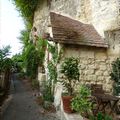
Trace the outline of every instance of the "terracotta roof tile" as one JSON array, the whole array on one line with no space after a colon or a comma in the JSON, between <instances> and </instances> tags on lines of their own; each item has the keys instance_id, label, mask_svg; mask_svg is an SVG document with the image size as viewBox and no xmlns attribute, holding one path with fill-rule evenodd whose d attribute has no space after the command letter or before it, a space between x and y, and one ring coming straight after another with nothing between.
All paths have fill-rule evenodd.
<instances>
[{"instance_id":1,"label":"terracotta roof tile","mask_svg":"<svg viewBox=\"0 0 120 120\"><path fill-rule=\"evenodd\" d=\"M83 22L77 21L72 19L55 13L51 12L50 15L52 28L53 36L53 41L55 42L67 44L72 44L85 45L89 46L104 47L108 47L108 43L100 36L93 26L94 25L87 24L81 23Z\"/></svg>"}]
</instances>

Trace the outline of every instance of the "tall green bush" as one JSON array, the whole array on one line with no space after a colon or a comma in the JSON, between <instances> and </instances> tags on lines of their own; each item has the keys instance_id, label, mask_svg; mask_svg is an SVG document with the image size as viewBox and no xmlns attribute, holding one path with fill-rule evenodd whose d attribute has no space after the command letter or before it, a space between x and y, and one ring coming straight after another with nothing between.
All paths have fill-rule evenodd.
<instances>
[{"instance_id":1,"label":"tall green bush","mask_svg":"<svg viewBox=\"0 0 120 120\"><path fill-rule=\"evenodd\" d=\"M45 58L45 54L47 47L48 43L47 40L45 40L39 37L37 43L36 48L38 52L39 58L40 58L39 61L39 65L42 66L43 66Z\"/></svg>"},{"instance_id":2,"label":"tall green bush","mask_svg":"<svg viewBox=\"0 0 120 120\"><path fill-rule=\"evenodd\" d=\"M4 91L5 89L6 93L9 88L10 84L10 80L11 70L13 66L13 62L8 56L10 53L10 46L5 46L7 47L2 47L4 48L0 49L0 75L3 74L5 75L4 80L4 85L1 87L4 87Z\"/></svg>"},{"instance_id":3,"label":"tall green bush","mask_svg":"<svg viewBox=\"0 0 120 120\"><path fill-rule=\"evenodd\" d=\"M113 60L112 67L112 71L110 75L112 79L113 80L118 83L120 83L120 58L117 58L114 62Z\"/></svg>"},{"instance_id":4,"label":"tall green bush","mask_svg":"<svg viewBox=\"0 0 120 120\"><path fill-rule=\"evenodd\" d=\"M25 29L20 32L20 36L17 38L19 39L21 44L22 44L23 52L24 50L29 44L30 43L29 38L30 34L30 30L26 29Z\"/></svg>"},{"instance_id":5,"label":"tall green bush","mask_svg":"<svg viewBox=\"0 0 120 120\"><path fill-rule=\"evenodd\" d=\"M7 57L10 55L10 46L6 46L1 49L0 50L0 72L4 72L7 68L12 67L11 64L13 62L8 62L12 60Z\"/></svg>"},{"instance_id":6,"label":"tall green bush","mask_svg":"<svg viewBox=\"0 0 120 120\"><path fill-rule=\"evenodd\" d=\"M35 80L37 73L37 71L39 63L39 59L38 52L35 47L34 45L30 44L26 47L26 49L24 53L24 61L25 63L27 76L31 77L29 78L34 78Z\"/></svg>"},{"instance_id":7,"label":"tall green bush","mask_svg":"<svg viewBox=\"0 0 120 120\"><path fill-rule=\"evenodd\" d=\"M14 69L15 67L14 71L18 72L20 72L18 73L23 72L24 64L23 66L23 61L22 54L18 53L20 54L16 54L12 56L12 59L14 63Z\"/></svg>"},{"instance_id":8,"label":"tall green bush","mask_svg":"<svg viewBox=\"0 0 120 120\"><path fill-rule=\"evenodd\" d=\"M73 110L74 110L81 113L82 114L83 114L88 117L89 113L90 113L92 108L92 103L88 100L90 99L88 99L91 94L91 93L90 89L85 86L86 85L81 85L77 94L72 100L71 106Z\"/></svg>"},{"instance_id":9,"label":"tall green bush","mask_svg":"<svg viewBox=\"0 0 120 120\"><path fill-rule=\"evenodd\" d=\"M116 95L120 95L120 58L117 58L114 62L113 60L112 66L112 70L110 75L112 80L114 80L114 82L115 82L113 86L114 90L114 94Z\"/></svg>"},{"instance_id":10,"label":"tall green bush","mask_svg":"<svg viewBox=\"0 0 120 120\"><path fill-rule=\"evenodd\" d=\"M80 73L79 72L79 63L78 59L73 57L68 57L70 58L65 58L61 66L61 73L65 74L64 75L65 79L61 81L64 87L66 88L69 95L73 95L74 93L74 88L76 84L79 80Z\"/></svg>"},{"instance_id":11,"label":"tall green bush","mask_svg":"<svg viewBox=\"0 0 120 120\"><path fill-rule=\"evenodd\" d=\"M23 60L26 70L27 76L29 76L31 78L35 79L38 72L38 66L44 67L43 66L45 56L45 52L47 44L47 41L44 40L40 38L38 39L36 47L34 44L28 42L29 40L28 35L24 34L26 36L21 37L25 39L22 40L27 42L24 43L23 41L24 46L25 45L23 52Z\"/></svg>"}]
</instances>

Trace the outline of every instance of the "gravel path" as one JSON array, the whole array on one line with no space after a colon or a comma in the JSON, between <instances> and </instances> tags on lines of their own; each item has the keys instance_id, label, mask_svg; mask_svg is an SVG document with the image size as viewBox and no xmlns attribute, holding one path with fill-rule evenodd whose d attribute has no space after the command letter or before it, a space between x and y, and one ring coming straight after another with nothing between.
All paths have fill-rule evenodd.
<instances>
[{"instance_id":1,"label":"gravel path","mask_svg":"<svg viewBox=\"0 0 120 120\"><path fill-rule=\"evenodd\" d=\"M1 120L58 120L55 113L50 113L46 114L45 112L45 115L42 111L44 110L38 106L35 101L35 99L31 92L27 89L26 89L21 81L15 80L15 91L13 95L13 101L12 99L11 103L7 109L3 116L3 119Z\"/></svg>"}]
</instances>

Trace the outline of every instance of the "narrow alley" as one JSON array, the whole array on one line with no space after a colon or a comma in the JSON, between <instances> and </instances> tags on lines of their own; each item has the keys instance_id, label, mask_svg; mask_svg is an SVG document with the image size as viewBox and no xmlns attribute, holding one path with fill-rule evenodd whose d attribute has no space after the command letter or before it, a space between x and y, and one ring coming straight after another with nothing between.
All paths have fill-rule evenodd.
<instances>
[{"instance_id":1,"label":"narrow alley","mask_svg":"<svg viewBox=\"0 0 120 120\"><path fill-rule=\"evenodd\" d=\"M15 90L13 94L13 98L11 102L3 116L2 120L57 120L57 118L52 114L53 115L49 114L45 114L41 112L43 109L39 107L35 101L35 97L32 95L32 91L31 93L30 90L26 88L22 82L18 80L16 80L14 81L15 85Z\"/></svg>"}]
</instances>

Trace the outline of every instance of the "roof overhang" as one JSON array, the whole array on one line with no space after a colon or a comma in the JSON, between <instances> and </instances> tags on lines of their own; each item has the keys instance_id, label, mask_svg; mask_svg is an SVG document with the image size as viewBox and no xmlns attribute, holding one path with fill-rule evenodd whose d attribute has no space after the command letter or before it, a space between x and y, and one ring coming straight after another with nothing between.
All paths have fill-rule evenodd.
<instances>
[{"instance_id":1,"label":"roof overhang","mask_svg":"<svg viewBox=\"0 0 120 120\"><path fill-rule=\"evenodd\" d=\"M75 20L72 19L53 12L50 13L51 24L53 36L53 41L56 42L66 44L73 44L82 45L91 46L107 48L108 46L107 40L106 42L98 33L95 29L93 25L87 24L85 24L79 21Z\"/></svg>"}]
</instances>

